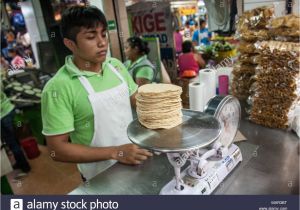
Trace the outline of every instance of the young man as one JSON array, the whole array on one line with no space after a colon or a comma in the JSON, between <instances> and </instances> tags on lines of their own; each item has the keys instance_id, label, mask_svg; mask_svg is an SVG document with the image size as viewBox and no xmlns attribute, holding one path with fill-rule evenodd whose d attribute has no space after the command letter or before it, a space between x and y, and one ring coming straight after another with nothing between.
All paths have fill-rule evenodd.
<instances>
[{"instance_id":1,"label":"young man","mask_svg":"<svg viewBox=\"0 0 300 210\"><path fill-rule=\"evenodd\" d=\"M200 20L200 29L195 31L193 35L192 41L193 41L194 46L201 45L210 45L211 34L206 27L206 21L204 20Z\"/></svg>"},{"instance_id":2,"label":"young man","mask_svg":"<svg viewBox=\"0 0 300 210\"><path fill-rule=\"evenodd\" d=\"M54 160L68 162L78 163L78 167L82 175L86 179L90 179L99 173L105 170L117 161L127 164L139 164L153 154L130 143L128 139L126 131L128 125L132 119L130 100L134 103L134 97L137 87L126 69L121 62L113 58L106 58L108 45L107 32L107 23L104 14L98 9L94 7L84 7L77 6L67 9L63 15L61 25L61 30L65 46L72 51L73 55L66 57L65 64L47 84L43 91L42 104L43 133L46 137L51 156Z\"/></svg>"}]
</instances>

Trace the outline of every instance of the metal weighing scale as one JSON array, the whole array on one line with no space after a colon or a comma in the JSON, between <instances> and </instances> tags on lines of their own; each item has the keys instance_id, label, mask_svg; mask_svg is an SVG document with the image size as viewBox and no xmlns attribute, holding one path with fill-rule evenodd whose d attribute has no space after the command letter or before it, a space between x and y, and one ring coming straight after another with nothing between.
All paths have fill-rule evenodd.
<instances>
[{"instance_id":1,"label":"metal weighing scale","mask_svg":"<svg viewBox=\"0 0 300 210\"><path fill-rule=\"evenodd\" d=\"M186 194L207 195L212 193L216 188L242 160L242 155L240 149L233 142L235 136L238 130L241 113L239 101L234 97L229 95L227 96L216 96L209 101L206 106L204 112L200 112L184 109L182 110L183 116L183 123L171 129L158 129L154 130L148 129L140 124L137 118L129 124L127 132L130 140L141 147L154 151L166 153L169 161L174 168L175 177L161 189L160 194ZM189 164L182 172L181 169L187 161Z\"/></svg>"}]
</instances>

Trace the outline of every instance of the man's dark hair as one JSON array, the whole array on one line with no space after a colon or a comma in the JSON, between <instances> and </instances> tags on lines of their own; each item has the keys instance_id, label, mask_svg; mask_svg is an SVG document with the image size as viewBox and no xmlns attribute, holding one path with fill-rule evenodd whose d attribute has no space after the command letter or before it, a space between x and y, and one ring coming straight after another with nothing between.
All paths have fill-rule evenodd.
<instances>
[{"instance_id":1,"label":"man's dark hair","mask_svg":"<svg viewBox=\"0 0 300 210\"><path fill-rule=\"evenodd\" d=\"M62 16L61 25L61 34L63 38L67 38L75 42L76 42L76 37L79 32L81 27L87 28L87 29L96 27L100 24L102 25L105 30L107 27L107 22L105 17L102 11L97 8L93 6L84 7L82 6L74 6L65 10Z\"/></svg>"},{"instance_id":2,"label":"man's dark hair","mask_svg":"<svg viewBox=\"0 0 300 210\"><path fill-rule=\"evenodd\" d=\"M16 48L8 48L8 52L11 53L17 53L17 52Z\"/></svg>"},{"instance_id":3,"label":"man's dark hair","mask_svg":"<svg viewBox=\"0 0 300 210\"><path fill-rule=\"evenodd\" d=\"M182 45L182 52L184 53L188 53L193 51L193 45L191 41L187 40L183 42Z\"/></svg>"},{"instance_id":4,"label":"man's dark hair","mask_svg":"<svg viewBox=\"0 0 300 210\"><path fill-rule=\"evenodd\" d=\"M200 28L204 22L205 24L206 22L206 20L202 19L200 19L199 23L200 21Z\"/></svg>"}]
</instances>

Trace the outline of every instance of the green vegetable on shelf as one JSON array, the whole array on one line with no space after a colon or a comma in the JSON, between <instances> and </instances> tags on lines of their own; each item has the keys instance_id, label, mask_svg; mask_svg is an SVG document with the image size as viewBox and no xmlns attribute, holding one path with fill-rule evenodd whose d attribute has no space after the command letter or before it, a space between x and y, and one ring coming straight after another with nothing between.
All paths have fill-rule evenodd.
<instances>
[{"instance_id":1,"label":"green vegetable on shelf","mask_svg":"<svg viewBox=\"0 0 300 210\"><path fill-rule=\"evenodd\" d=\"M213 51L217 52L222 51L230 51L234 49L234 46L233 46L227 42L223 42L225 43L223 44L220 42L214 42L212 45Z\"/></svg>"}]
</instances>

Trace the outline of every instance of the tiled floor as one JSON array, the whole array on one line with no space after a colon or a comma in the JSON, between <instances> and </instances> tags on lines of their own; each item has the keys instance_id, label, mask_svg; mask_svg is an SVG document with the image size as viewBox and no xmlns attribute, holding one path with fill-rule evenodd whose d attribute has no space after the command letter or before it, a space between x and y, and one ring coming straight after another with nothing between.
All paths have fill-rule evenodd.
<instances>
[{"instance_id":1,"label":"tiled floor","mask_svg":"<svg viewBox=\"0 0 300 210\"><path fill-rule=\"evenodd\" d=\"M41 152L40 156L36 158L29 161L30 165L32 169L23 179L16 179L16 176L22 172L19 170L15 170L7 175L8 180L15 195L25 195L40 194L44 195L48 194L67 194L78 186L81 182L81 178L76 166L76 164L68 163L56 162L51 159L48 152L47 148L44 146L38 146Z\"/></svg>"}]
</instances>

